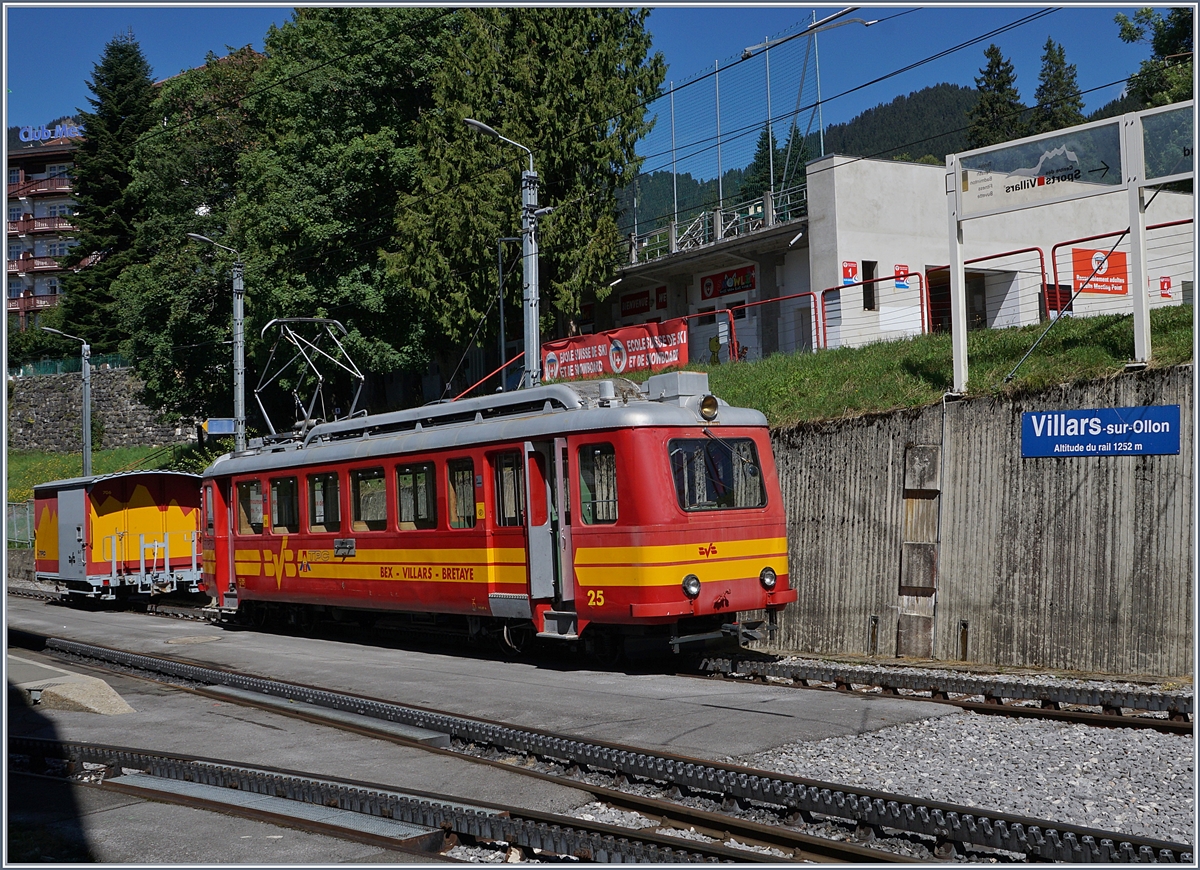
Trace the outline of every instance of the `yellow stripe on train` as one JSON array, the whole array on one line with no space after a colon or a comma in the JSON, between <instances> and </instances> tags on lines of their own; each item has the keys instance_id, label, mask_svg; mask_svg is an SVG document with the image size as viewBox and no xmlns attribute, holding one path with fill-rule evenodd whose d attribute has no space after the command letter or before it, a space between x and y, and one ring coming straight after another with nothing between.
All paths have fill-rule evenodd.
<instances>
[{"instance_id":1,"label":"yellow stripe on train","mask_svg":"<svg viewBox=\"0 0 1200 870\"><path fill-rule=\"evenodd\" d=\"M635 587L678 586L687 574L695 574L703 583L718 582L729 582L758 576L762 568L769 565L779 574L785 574L787 570L786 556L774 558L764 556L739 560L683 565L657 566L649 565L622 567L610 566L576 566L576 577L579 587Z\"/></svg>"},{"instance_id":2,"label":"yellow stripe on train","mask_svg":"<svg viewBox=\"0 0 1200 870\"><path fill-rule=\"evenodd\" d=\"M786 537L671 545L653 545L626 547L579 548L575 554L574 563L577 569L588 566L607 567L656 566L703 563L718 563L729 560L748 559L786 559L788 550Z\"/></svg>"}]
</instances>

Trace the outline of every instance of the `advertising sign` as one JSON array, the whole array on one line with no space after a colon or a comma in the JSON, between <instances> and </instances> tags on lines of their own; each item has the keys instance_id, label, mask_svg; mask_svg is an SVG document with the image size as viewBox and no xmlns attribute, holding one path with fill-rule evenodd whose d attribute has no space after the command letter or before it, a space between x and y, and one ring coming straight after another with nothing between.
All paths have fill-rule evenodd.
<instances>
[{"instance_id":1,"label":"advertising sign","mask_svg":"<svg viewBox=\"0 0 1200 870\"><path fill-rule=\"evenodd\" d=\"M1159 279L1160 296L1163 298L1172 298L1172 280L1170 276L1164 276Z\"/></svg>"},{"instance_id":2,"label":"advertising sign","mask_svg":"<svg viewBox=\"0 0 1200 870\"><path fill-rule=\"evenodd\" d=\"M664 285L655 289L656 309L661 310L667 308L668 302L667 287Z\"/></svg>"},{"instance_id":3,"label":"advertising sign","mask_svg":"<svg viewBox=\"0 0 1200 870\"><path fill-rule=\"evenodd\" d=\"M858 280L858 263L855 261L842 261L842 277L843 285L850 285L855 284Z\"/></svg>"},{"instance_id":4,"label":"advertising sign","mask_svg":"<svg viewBox=\"0 0 1200 870\"><path fill-rule=\"evenodd\" d=\"M895 264L894 269L895 281L894 285L896 290L905 290L909 289L909 283L908 278L909 274L909 270L906 264Z\"/></svg>"},{"instance_id":5,"label":"advertising sign","mask_svg":"<svg viewBox=\"0 0 1200 870\"><path fill-rule=\"evenodd\" d=\"M1072 262L1075 292L1123 295L1128 293L1128 270L1127 253L1120 251L1072 248Z\"/></svg>"},{"instance_id":6,"label":"advertising sign","mask_svg":"<svg viewBox=\"0 0 1200 870\"><path fill-rule=\"evenodd\" d=\"M648 313L650 310L650 291L645 289L623 295L620 302L621 308L621 317L626 317L635 316Z\"/></svg>"},{"instance_id":7,"label":"advertising sign","mask_svg":"<svg viewBox=\"0 0 1200 870\"><path fill-rule=\"evenodd\" d=\"M548 381L589 376L617 375L632 371L655 371L668 367L685 365L688 361L688 333L686 319L680 318L658 323L649 323L620 328L590 335L580 335L544 343L541 348L543 374Z\"/></svg>"},{"instance_id":8,"label":"advertising sign","mask_svg":"<svg viewBox=\"0 0 1200 870\"><path fill-rule=\"evenodd\" d=\"M1179 454L1180 450L1180 405L1167 405L1040 412L1027 412L1022 415L1022 458L1094 456Z\"/></svg>"},{"instance_id":9,"label":"advertising sign","mask_svg":"<svg viewBox=\"0 0 1200 870\"><path fill-rule=\"evenodd\" d=\"M959 213L962 219L977 217L1124 189L1122 162L1121 123L1118 119L1104 121L961 154L958 158L961 176L958 180Z\"/></svg>"},{"instance_id":10,"label":"advertising sign","mask_svg":"<svg viewBox=\"0 0 1200 870\"><path fill-rule=\"evenodd\" d=\"M736 269L729 270L701 278L701 297L705 300L734 293L749 291L755 289L755 266L746 266Z\"/></svg>"}]
</instances>

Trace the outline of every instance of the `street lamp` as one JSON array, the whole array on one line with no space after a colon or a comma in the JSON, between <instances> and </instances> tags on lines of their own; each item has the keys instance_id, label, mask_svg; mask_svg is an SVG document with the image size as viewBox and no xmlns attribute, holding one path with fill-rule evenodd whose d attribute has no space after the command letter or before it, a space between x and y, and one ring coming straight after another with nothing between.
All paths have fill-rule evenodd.
<instances>
[{"instance_id":1,"label":"street lamp","mask_svg":"<svg viewBox=\"0 0 1200 870\"><path fill-rule=\"evenodd\" d=\"M82 413L83 445L83 477L90 477L92 473L91 412L91 383L90 360L90 345L83 339L63 332L54 328L42 326L42 330L81 342L82 346Z\"/></svg>"},{"instance_id":2,"label":"street lamp","mask_svg":"<svg viewBox=\"0 0 1200 870\"><path fill-rule=\"evenodd\" d=\"M499 333L500 393L505 391L506 367L507 358L506 353L506 337L504 307L504 276L503 243L522 240L517 237L500 237L498 241L498 293L499 315Z\"/></svg>"},{"instance_id":3,"label":"street lamp","mask_svg":"<svg viewBox=\"0 0 1200 870\"><path fill-rule=\"evenodd\" d=\"M244 331L244 303L243 264L237 251L202 235L194 233L186 233L189 239L210 244L216 247L233 253L236 259L233 265L233 327L235 450L239 452L246 450L245 395Z\"/></svg>"},{"instance_id":4,"label":"street lamp","mask_svg":"<svg viewBox=\"0 0 1200 870\"><path fill-rule=\"evenodd\" d=\"M521 384L522 388L540 384L540 334L539 311L538 248L536 234L537 218L548 213L549 209L538 209L537 198L538 177L535 171L532 152L529 148L503 136L486 124L467 117L463 123L480 134L494 138L522 149L528 154L529 168L522 173L522 216L523 270L524 281L523 294L525 352L525 370Z\"/></svg>"}]
</instances>

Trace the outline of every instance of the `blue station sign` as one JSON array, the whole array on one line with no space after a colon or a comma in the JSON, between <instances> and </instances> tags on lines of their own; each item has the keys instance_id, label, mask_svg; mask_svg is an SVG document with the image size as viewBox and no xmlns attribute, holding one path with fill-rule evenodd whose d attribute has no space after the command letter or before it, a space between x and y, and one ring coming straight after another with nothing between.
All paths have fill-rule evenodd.
<instances>
[{"instance_id":1,"label":"blue station sign","mask_svg":"<svg viewBox=\"0 0 1200 870\"><path fill-rule=\"evenodd\" d=\"M1164 405L1058 411L1027 412L1022 415L1022 457L1084 457L1093 456L1178 454L1180 450L1180 405Z\"/></svg>"}]
</instances>

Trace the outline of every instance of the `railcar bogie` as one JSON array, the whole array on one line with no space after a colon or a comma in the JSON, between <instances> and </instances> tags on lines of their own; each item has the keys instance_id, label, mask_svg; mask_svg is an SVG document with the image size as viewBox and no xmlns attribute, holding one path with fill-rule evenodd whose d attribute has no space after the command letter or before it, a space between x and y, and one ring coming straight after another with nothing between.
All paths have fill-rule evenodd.
<instances>
[{"instance_id":1,"label":"railcar bogie","mask_svg":"<svg viewBox=\"0 0 1200 870\"><path fill-rule=\"evenodd\" d=\"M796 597L789 587L783 510L765 420L759 412L729 407L709 396L705 375L679 373L652 377L643 390L627 382L559 385L316 426L299 443L265 444L219 459L205 473L203 487L203 578L223 613L349 613L415 613L462 619L469 628L511 639L518 634L590 648L601 655L647 642L675 646L738 631L738 611L780 609Z\"/></svg>"}]
</instances>

